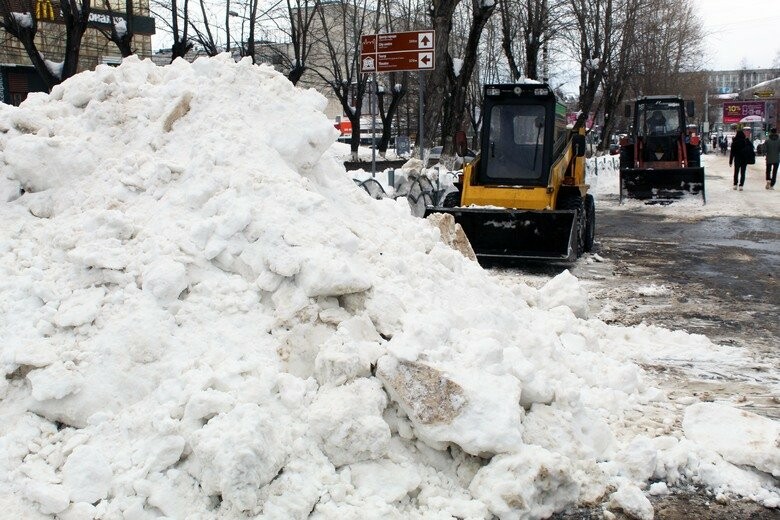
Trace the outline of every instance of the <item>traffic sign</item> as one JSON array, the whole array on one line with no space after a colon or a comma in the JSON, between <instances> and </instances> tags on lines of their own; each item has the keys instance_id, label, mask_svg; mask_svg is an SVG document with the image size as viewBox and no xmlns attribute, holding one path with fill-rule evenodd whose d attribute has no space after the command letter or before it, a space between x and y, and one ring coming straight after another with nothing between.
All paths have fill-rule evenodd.
<instances>
[{"instance_id":1,"label":"traffic sign","mask_svg":"<svg viewBox=\"0 0 780 520\"><path fill-rule=\"evenodd\" d=\"M430 30L368 35L361 36L361 73L425 70L431 70L435 68L435 31Z\"/></svg>"}]
</instances>

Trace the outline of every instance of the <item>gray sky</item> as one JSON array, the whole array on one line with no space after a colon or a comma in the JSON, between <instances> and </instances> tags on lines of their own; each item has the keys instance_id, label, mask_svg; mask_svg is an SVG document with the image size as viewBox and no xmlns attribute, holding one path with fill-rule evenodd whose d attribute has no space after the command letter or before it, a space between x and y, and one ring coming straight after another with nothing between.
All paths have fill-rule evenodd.
<instances>
[{"instance_id":1,"label":"gray sky","mask_svg":"<svg viewBox=\"0 0 780 520\"><path fill-rule=\"evenodd\" d=\"M697 8L697 14L703 23L705 35L705 45L704 68L712 70L729 70L742 68L744 60L749 68L771 68L780 47L780 0L694 0L694 4Z\"/></svg>"}]
</instances>

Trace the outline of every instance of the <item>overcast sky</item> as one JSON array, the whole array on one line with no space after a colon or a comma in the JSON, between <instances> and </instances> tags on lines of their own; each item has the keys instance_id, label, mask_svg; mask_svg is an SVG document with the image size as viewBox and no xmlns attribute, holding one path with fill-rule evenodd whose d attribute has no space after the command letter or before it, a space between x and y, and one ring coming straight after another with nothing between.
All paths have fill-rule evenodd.
<instances>
[{"instance_id":1,"label":"overcast sky","mask_svg":"<svg viewBox=\"0 0 780 520\"><path fill-rule=\"evenodd\" d=\"M711 70L730 70L742 68L744 59L749 68L771 68L780 48L780 0L693 0L697 8L697 13L704 25L706 54L703 68Z\"/></svg>"}]
</instances>

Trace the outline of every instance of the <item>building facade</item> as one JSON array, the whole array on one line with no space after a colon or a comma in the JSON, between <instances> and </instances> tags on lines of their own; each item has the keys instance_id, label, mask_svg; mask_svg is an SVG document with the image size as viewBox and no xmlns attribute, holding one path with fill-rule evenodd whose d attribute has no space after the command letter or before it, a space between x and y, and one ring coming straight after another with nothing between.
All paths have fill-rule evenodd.
<instances>
[{"instance_id":1,"label":"building facade","mask_svg":"<svg viewBox=\"0 0 780 520\"><path fill-rule=\"evenodd\" d=\"M110 30L112 20L124 20L134 33L133 47L139 56L147 57L152 55L151 35L155 33L155 23L149 12L149 0L134 0L132 20L127 20L124 0L111 0L111 9L91 9L89 25L83 37L80 51L79 70L90 70L101 64L115 65L121 63L121 55L115 44L107 39L99 30ZM29 57L21 42L0 28L0 101L9 104L19 105L30 92L46 92L46 86L32 65ZM8 0L0 9L0 17L6 14L3 10L10 10L11 16L28 14L36 18L38 29L35 40L36 45L46 60L56 63L63 60L65 49L65 31L60 4L58 0L34 0L30 3L22 0ZM29 14L31 4L34 12Z\"/></svg>"},{"instance_id":2,"label":"building facade","mask_svg":"<svg viewBox=\"0 0 780 520\"><path fill-rule=\"evenodd\" d=\"M771 80L780 76L780 69L741 69L739 70L713 71L707 71L710 94L731 94L739 92L752 87L757 84Z\"/></svg>"},{"instance_id":3,"label":"building facade","mask_svg":"<svg viewBox=\"0 0 780 520\"><path fill-rule=\"evenodd\" d=\"M696 122L701 123L707 122L707 126L702 126L702 132L713 134L733 134L738 126L744 126L753 130L755 136L761 136L767 128L778 124L777 112L780 107L780 85L780 68L769 68L767 69L748 69L717 71L705 71L701 73L689 73L688 83L696 86L697 108L703 106L707 108L697 114ZM745 106L746 110L760 110L763 116L747 123L734 123L723 119L730 120L734 117L724 117L724 110L734 110L735 106ZM748 100L753 103L745 104Z\"/></svg>"}]
</instances>

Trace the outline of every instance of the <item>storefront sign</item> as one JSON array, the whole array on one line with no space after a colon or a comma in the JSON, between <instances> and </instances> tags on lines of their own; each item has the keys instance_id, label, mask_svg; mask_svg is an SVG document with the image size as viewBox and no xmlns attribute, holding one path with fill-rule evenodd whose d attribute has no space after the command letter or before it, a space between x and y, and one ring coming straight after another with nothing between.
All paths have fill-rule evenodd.
<instances>
[{"instance_id":1,"label":"storefront sign","mask_svg":"<svg viewBox=\"0 0 780 520\"><path fill-rule=\"evenodd\" d=\"M723 123L762 122L765 114L765 102L761 101L731 101L723 103Z\"/></svg>"},{"instance_id":2,"label":"storefront sign","mask_svg":"<svg viewBox=\"0 0 780 520\"><path fill-rule=\"evenodd\" d=\"M64 20L60 1L54 0L34 0L33 14L37 21L59 24L64 24ZM155 18L148 16L136 16L132 16L132 29L135 34L142 35L150 35L155 34ZM106 10L92 8L88 18L88 27L110 28L112 24L112 13ZM9 12L26 13L31 12L31 5L23 0L8 0L8 8ZM116 10L113 14L113 21L127 20L127 14Z\"/></svg>"}]
</instances>

